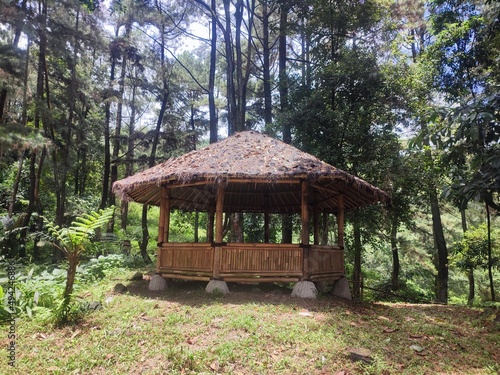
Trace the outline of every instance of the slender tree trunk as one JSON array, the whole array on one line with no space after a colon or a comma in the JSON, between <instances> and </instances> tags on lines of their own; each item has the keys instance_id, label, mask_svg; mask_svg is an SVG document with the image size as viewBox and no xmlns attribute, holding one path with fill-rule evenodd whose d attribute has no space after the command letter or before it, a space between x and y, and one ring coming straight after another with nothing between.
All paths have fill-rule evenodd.
<instances>
[{"instance_id":1,"label":"slender tree trunk","mask_svg":"<svg viewBox=\"0 0 500 375\"><path fill-rule=\"evenodd\" d=\"M104 136L104 154L103 177L103 181L101 195L100 209L105 209L108 205L108 199L110 192L110 186L111 160L111 133L110 129L111 123L111 103L110 94L106 93L103 98L105 102L105 113ZM111 64L110 71L109 90L110 90L115 79L115 72L117 61L114 51L111 51Z\"/></svg>"},{"instance_id":2,"label":"slender tree trunk","mask_svg":"<svg viewBox=\"0 0 500 375\"><path fill-rule=\"evenodd\" d=\"M17 194L22 171L24 162L25 154L24 152L20 154L18 162L18 168L14 182L12 190L11 199L8 210L8 217L12 217L15 204L17 198Z\"/></svg>"},{"instance_id":3,"label":"slender tree trunk","mask_svg":"<svg viewBox=\"0 0 500 375\"><path fill-rule=\"evenodd\" d=\"M438 272L436 280L436 298L438 302L444 303L448 303L448 253L441 218L438 197L435 186L430 186L429 199L430 199L433 229L434 242L437 250L437 270Z\"/></svg>"},{"instance_id":4,"label":"slender tree trunk","mask_svg":"<svg viewBox=\"0 0 500 375\"><path fill-rule=\"evenodd\" d=\"M163 118L166 111L170 92L169 91L169 87L168 80L166 75L164 50L165 44L164 36L165 34L163 25L162 24L161 33L161 53L162 79L163 86L162 87L162 101L157 121L148 164L149 167L153 167L156 162L156 154L159 141L159 136L163 122ZM141 245L140 243L141 255L146 263L151 263L151 260L147 252L147 246L149 239L149 232L147 226L147 220L148 212L147 205L144 205L142 212L142 223L143 235Z\"/></svg>"},{"instance_id":5,"label":"slender tree trunk","mask_svg":"<svg viewBox=\"0 0 500 375\"><path fill-rule=\"evenodd\" d=\"M494 302L496 302L494 283L492 271L493 263L492 254L491 231L491 220L490 209L488 204L485 204L486 208L487 218L487 248L488 256L488 274L490 286L491 300Z\"/></svg>"},{"instance_id":6,"label":"slender tree trunk","mask_svg":"<svg viewBox=\"0 0 500 375\"><path fill-rule=\"evenodd\" d=\"M71 77L71 83L68 89L68 115L65 144L63 148L62 165L58 166L57 161L53 161L53 165L57 168L54 171L54 175L59 175L59 186L56 186L56 193L58 191L56 213L56 221L61 225L64 221L64 217L66 210L67 188L67 177L70 166L70 151L72 147L72 141L73 131L76 100L77 100L76 85L77 87L76 73L77 63L79 54L80 44L78 35L79 35L80 10L78 7L75 17L75 34L73 46L73 55L71 63L70 61Z\"/></svg>"},{"instance_id":7,"label":"slender tree trunk","mask_svg":"<svg viewBox=\"0 0 500 375\"><path fill-rule=\"evenodd\" d=\"M475 296L475 287L474 268L470 266L467 270L467 276L469 285L468 294L467 304L472 306ZM460 209L461 219L461 223L463 232L464 234L467 230L467 222L465 213L465 209Z\"/></svg>"},{"instance_id":8,"label":"slender tree trunk","mask_svg":"<svg viewBox=\"0 0 500 375\"><path fill-rule=\"evenodd\" d=\"M280 13L278 57L278 79L279 77L278 85L280 100L280 112L285 114L288 109L288 83L286 63L287 63L287 45L288 19L289 5L287 1L282 1L280 5ZM290 125L286 120L283 124L283 141L288 144L292 142Z\"/></svg>"},{"instance_id":9,"label":"slender tree trunk","mask_svg":"<svg viewBox=\"0 0 500 375\"><path fill-rule=\"evenodd\" d=\"M209 91L208 95L209 103L210 131L210 143L215 143L218 139L218 123L215 100L215 81L217 46L217 33L216 10L216 0L211 0L212 19L211 26L211 44L210 61L209 84Z\"/></svg>"},{"instance_id":10,"label":"slender tree trunk","mask_svg":"<svg viewBox=\"0 0 500 375\"><path fill-rule=\"evenodd\" d=\"M118 180L118 167L120 152L121 135L123 106L125 85L126 72L128 60L127 47L122 52L122 60L119 84L119 98L117 108L113 147L111 163L110 186L108 199L111 206L116 205L116 198L112 191L112 184ZM108 231L113 233L114 227L114 216L108 224ZM130 30L130 26L126 25L125 39L127 38Z\"/></svg>"},{"instance_id":11,"label":"slender tree trunk","mask_svg":"<svg viewBox=\"0 0 500 375\"><path fill-rule=\"evenodd\" d=\"M226 22L224 34L224 38L226 58L226 78L227 88L226 86L227 94L228 126L228 134L231 135L236 131L237 117L236 92L235 81L234 74L235 76L235 65L233 53L233 44L231 32L232 28L231 21L231 0L223 0Z\"/></svg>"},{"instance_id":12,"label":"slender tree trunk","mask_svg":"<svg viewBox=\"0 0 500 375\"><path fill-rule=\"evenodd\" d=\"M437 252L437 262L436 266L437 270L436 285L436 300L441 303L448 303L448 251L444 234L439 204L439 200L436 186L433 180L434 176L433 174L428 181L427 189L429 196L429 200L431 211L434 242L435 248ZM429 161L432 169L434 162L430 148L429 133L426 122L421 122L421 130L424 135L424 145L426 146L425 155Z\"/></svg>"},{"instance_id":13,"label":"slender tree trunk","mask_svg":"<svg viewBox=\"0 0 500 375\"><path fill-rule=\"evenodd\" d=\"M7 95L7 89L3 88L5 89L0 90L0 124L3 123L3 119L4 111Z\"/></svg>"},{"instance_id":14,"label":"slender tree trunk","mask_svg":"<svg viewBox=\"0 0 500 375\"><path fill-rule=\"evenodd\" d=\"M135 127L136 105L136 97L138 77L137 74L137 69L138 68L134 69L135 74L135 78L134 83L132 88L131 111L129 125L128 144L126 158L127 159L126 166L125 177L131 176L133 174L134 162L134 143ZM123 230L127 230L128 213L129 205L128 201L122 200L121 203L121 227Z\"/></svg>"},{"instance_id":15,"label":"slender tree trunk","mask_svg":"<svg viewBox=\"0 0 500 375\"><path fill-rule=\"evenodd\" d=\"M361 255L362 251L361 238L361 232L360 223L358 219L354 217L353 224L354 250L354 259L353 282L353 299L360 299L361 297L362 276L361 263Z\"/></svg>"},{"instance_id":16,"label":"slender tree trunk","mask_svg":"<svg viewBox=\"0 0 500 375\"><path fill-rule=\"evenodd\" d=\"M147 251L147 248L149 240L149 234L147 218L148 216L148 205L144 203L142 210L142 217L141 221L142 229L142 239L140 243L140 252L143 259L146 264L148 264L152 263L152 261Z\"/></svg>"},{"instance_id":17,"label":"slender tree trunk","mask_svg":"<svg viewBox=\"0 0 500 375\"><path fill-rule=\"evenodd\" d=\"M287 1L282 1L280 5L279 44L278 49L278 85L280 101L280 110L283 115L288 109L288 82L286 65L287 61L287 44L288 22L289 5ZM282 243L292 243L293 216L285 213L282 217ZM287 121L283 121L283 141L288 144L292 142L290 125Z\"/></svg>"},{"instance_id":18,"label":"slender tree trunk","mask_svg":"<svg viewBox=\"0 0 500 375\"><path fill-rule=\"evenodd\" d=\"M263 25L263 49L262 53L263 57L263 73L264 103L264 117L265 125L271 125L273 120L272 111L272 95L270 59L271 49L269 43L269 18L267 1L263 1L263 9L262 13Z\"/></svg>"},{"instance_id":19,"label":"slender tree trunk","mask_svg":"<svg viewBox=\"0 0 500 375\"><path fill-rule=\"evenodd\" d=\"M397 291L400 287L399 277L400 271L400 264L398 248L397 239L397 235L399 223L395 213L391 225L391 237L390 235L393 264L391 276L391 282L392 290Z\"/></svg>"}]
</instances>

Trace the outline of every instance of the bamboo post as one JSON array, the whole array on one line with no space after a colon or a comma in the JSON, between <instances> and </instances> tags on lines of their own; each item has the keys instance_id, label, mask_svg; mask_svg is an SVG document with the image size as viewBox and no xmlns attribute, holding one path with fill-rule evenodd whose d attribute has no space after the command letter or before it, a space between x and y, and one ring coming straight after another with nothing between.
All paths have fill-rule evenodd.
<instances>
[{"instance_id":1,"label":"bamboo post","mask_svg":"<svg viewBox=\"0 0 500 375\"><path fill-rule=\"evenodd\" d=\"M344 247L344 198L343 194L339 194L337 202L338 202L337 224L338 230L338 234L337 238L338 246L343 249Z\"/></svg>"},{"instance_id":2,"label":"bamboo post","mask_svg":"<svg viewBox=\"0 0 500 375\"><path fill-rule=\"evenodd\" d=\"M303 280L308 280L310 276L309 257L309 237L310 233L309 222L308 188L308 183L305 181L301 181L301 219L302 225L301 240L303 247Z\"/></svg>"},{"instance_id":3,"label":"bamboo post","mask_svg":"<svg viewBox=\"0 0 500 375\"><path fill-rule=\"evenodd\" d=\"M168 242L169 227L170 215L170 192L168 188L162 185L160 195L160 212L158 232L157 263L156 261L157 270L159 270L162 265L161 263L162 255L162 246L164 242Z\"/></svg>"},{"instance_id":4,"label":"bamboo post","mask_svg":"<svg viewBox=\"0 0 500 375\"><path fill-rule=\"evenodd\" d=\"M217 186L216 208L215 215L215 222L216 226L215 233L214 263L213 270L213 278L218 280L220 269L221 247L223 239L223 215L224 193L224 187L221 181Z\"/></svg>"},{"instance_id":5,"label":"bamboo post","mask_svg":"<svg viewBox=\"0 0 500 375\"><path fill-rule=\"evenodd\" d=\"M165 210L167 195L167 188L165 187L161 187L160 198L160 215L159 219L158 238L158 245L160 246L164 241L164 236L165 218L166 210Z\"/></svg>"}]
</instances>

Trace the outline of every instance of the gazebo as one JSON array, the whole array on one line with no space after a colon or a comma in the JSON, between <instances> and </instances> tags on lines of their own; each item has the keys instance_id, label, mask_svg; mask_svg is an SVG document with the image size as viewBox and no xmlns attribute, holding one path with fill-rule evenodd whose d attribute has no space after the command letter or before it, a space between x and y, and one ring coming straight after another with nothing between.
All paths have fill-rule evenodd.
<instances>
[{"instance_id":1,"label":"gazebo","mask_svg":"<svg viewBox=\"0 0 500 375\"><path fill-rule=\"evenodd\" d=\"M336 281L344 276L344 213L349 210L388 200L387 193L357 177L353 176L285 143L254 131L246 131L234 135L206 147L166 161L153 167L114 183L112 191L122 199L160 207L156 272L163 277L190 280L206 280L223 290L228 288L225 282L298 282L298 285L320 281ZM175 209L208 213L207 242L174 243L169 241L170 212ZM264 240L259 243L237 243L225 242L223 236L224 216L235 213L264 213ZM269 223L271 214L285 214L300 215L301 223L300 243L269 243ZM336 244L320 245L320 214L336 214L337 233Z\"/></svg>"}]
</instances>

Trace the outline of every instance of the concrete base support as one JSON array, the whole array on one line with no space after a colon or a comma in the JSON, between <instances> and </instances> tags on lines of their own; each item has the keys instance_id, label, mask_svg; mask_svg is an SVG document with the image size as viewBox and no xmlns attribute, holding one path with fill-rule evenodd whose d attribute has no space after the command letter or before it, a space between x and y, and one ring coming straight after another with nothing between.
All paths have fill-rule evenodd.
<instances>
[{"instance_id":1,"label":"concrete base support","mask_svg":"<svg viewBox=\"0 0 500 375\"><path fill-rule=\"evenodd\" d=\"M352 296L350 291L349 284L348 280L344 277L340 279L335 281L333 285L331 293L332 295L350 300L352 300Z\"/></svg>"},{"instance_id":2,"label":"concrete base support","mask_svg":"<svg viewBox=\"0 0 500 375\"><path fill-rule=\"evenodd\" d=\"M152 291L162 291L166 289L167 287L167 282L161 275L157 274L156 274L151 277L148 288Z\"/></svg>"},{"instance_id":3,"label":"concrete base support","mask_svg":"<svg viewBox=\"0 0 500 375\"><path fill-rule=\"evenodd\" d=\"M316 287L312 281L301 281L296 283L291 294L292 297L313 299L317 298L318 292L317 288Z\"/></svg>"},{"instance_id":4,"label":"concrete base support","mask_svg":"<svg viewBox=\"0 0 500 375\"><path fill-rule=\"evenodd\" d=\"M224 294L228 294L229 290L226 282L222 280L219 280L211 279L204 290L208 293L212 293L216 292Z\"/></svg>"}]
</instances>

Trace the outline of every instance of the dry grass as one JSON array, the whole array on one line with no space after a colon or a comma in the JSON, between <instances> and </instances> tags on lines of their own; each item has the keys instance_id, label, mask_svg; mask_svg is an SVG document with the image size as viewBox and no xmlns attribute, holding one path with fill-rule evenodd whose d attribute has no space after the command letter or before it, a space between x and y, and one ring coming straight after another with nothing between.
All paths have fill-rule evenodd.
<instances>
[{"instance_id":1,"label":"dry grass","mask_svg":"<svg viewBox=\"0 0 500 375\"><path fill-rule=\"evenodd\" d=\"M147 280L128 283L129 293L117 296L111 292L114 284L125 281L110 280L89 290L84 296L87 300L102 299L104 309L89 314L78 324L60 329L40 325L32 321L20 320L17 326L17 368L13 373L4 360L0 362L0 373L39 374L338 374L497 374L500 369L500 324L494 320L493 310L473 309L462 307L403 304L368 304L340 301L326 295L316 300L299 300L290 298L290 289L273 285L230 285L231 293L226 296L206 295L203 283L175 283L165 292L150 292L147 288ZM350 348L363 348L371 350L371 363L354 362L346 351ZM2 346L7 347L7 339L2 339Z\"/></svg>"}]
</instances>

